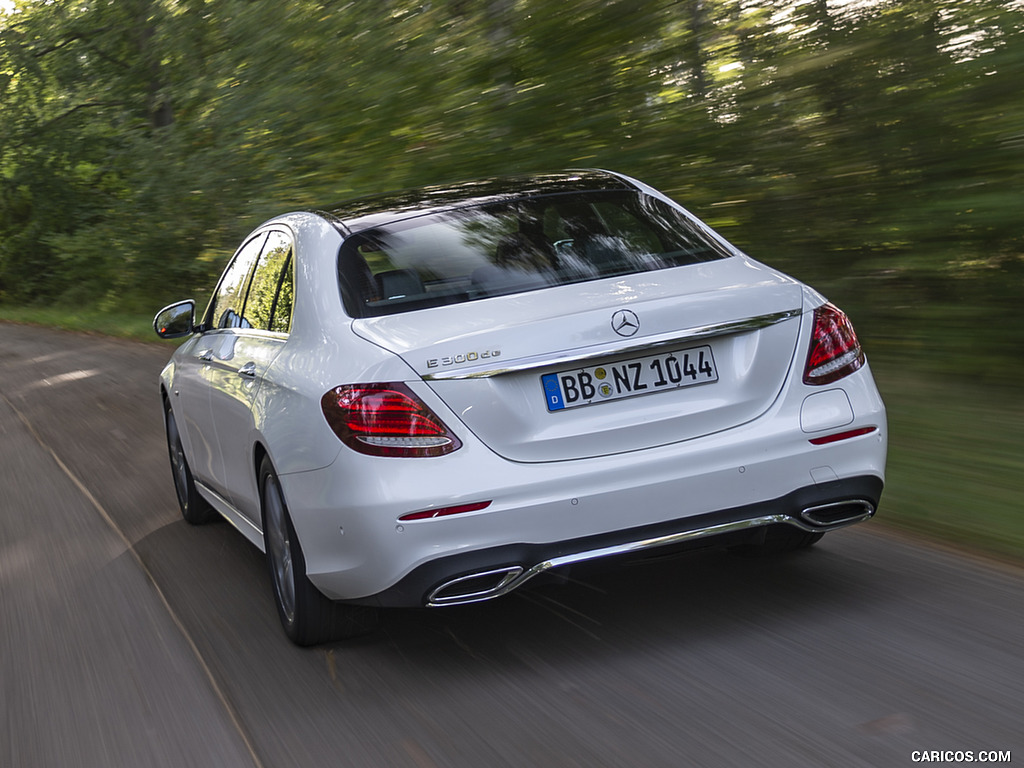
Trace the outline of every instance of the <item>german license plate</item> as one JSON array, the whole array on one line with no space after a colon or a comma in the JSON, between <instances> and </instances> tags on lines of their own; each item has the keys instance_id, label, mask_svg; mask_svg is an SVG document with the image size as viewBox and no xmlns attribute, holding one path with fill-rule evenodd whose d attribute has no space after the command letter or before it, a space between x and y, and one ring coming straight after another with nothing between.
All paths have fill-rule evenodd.
<instances>
[{"instance_id":1,"label":"german license plate","mask_svg":"<svg viewBox=\"0 0 1024 768\"><path fill-rule=\"evenodd\" d=\"M718 374L710 346L705 345L683 351L649 356L626 361L543 375L541 378L549 412L586 405L631 397L658 391L680 388L718 381Z\"/></svg>"}]
</instances>

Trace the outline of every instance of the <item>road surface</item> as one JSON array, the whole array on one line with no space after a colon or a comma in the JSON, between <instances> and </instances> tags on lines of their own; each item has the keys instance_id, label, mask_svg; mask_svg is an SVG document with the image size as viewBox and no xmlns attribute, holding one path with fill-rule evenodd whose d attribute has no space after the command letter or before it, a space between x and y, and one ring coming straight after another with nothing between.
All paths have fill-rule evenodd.
<instances>
[{"instance_id":1,"label":"road surface","mask_svg":"<svg viewBox=\"0 0 1024 768\"><path fill-rule=\"evenodd\" d=\"M178 517L162 431L157 378L170 348L0 323L0 766L48 766L408 766L413 768L767 766L911 766L939 751L1024 762L1024 571L895 536L875 521L827 536L814 550L778 559L747 559L713 551L573 571L570 584L537 586L477 607L387 612L379 630L365 638L303 650L290 645L279 628L262 555L226 523L191 528Z\"/></svg>"}]
</instances>

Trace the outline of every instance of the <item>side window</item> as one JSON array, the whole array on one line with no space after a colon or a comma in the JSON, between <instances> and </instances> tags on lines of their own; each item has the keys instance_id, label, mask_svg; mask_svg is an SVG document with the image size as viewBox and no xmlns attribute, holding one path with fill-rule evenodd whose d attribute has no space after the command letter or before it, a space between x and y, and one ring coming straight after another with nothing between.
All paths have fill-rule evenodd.
<instances>
[{"instance_id":1,"label":"side window","mask_svg":"<svg viewBox=\"0 0 1024 768\"><path fill-rule=\"evenodd\" d=\"M294 259L292 250L290 248L282 269L278 292L271 324L270 330L287 334L290 330L294 297L293 266Z\"/></svg>"},{"instance_id":2,"label":"side window","mask_svg":"<svg viewBox=\"0 0 1024 768\"><path fill-rule=\"evenodd\" d=\"M242 246L222 278L214 301L211 322L215 328L231 328L248 327L243 317L243 309L246 281L266 239L266 234L261 234Z\"/></svg>"},{"instance_id":3,"label":"side window","mask_svg":"<svg viewBox=\"0 0 1024 768\"><path fill-rule=\"evenodd\" d=\"M251 280L243 312L245 327L287 333L290 326L292 302L291 257L291 239L283 232L271 231L267 239Z\"/></svg>"}]
</instances>

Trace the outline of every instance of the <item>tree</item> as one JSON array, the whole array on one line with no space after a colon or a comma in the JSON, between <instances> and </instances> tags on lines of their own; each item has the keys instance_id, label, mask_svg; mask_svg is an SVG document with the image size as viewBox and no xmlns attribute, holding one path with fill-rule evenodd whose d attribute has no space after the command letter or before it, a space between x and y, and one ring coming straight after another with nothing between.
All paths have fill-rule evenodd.
<instances>
[{"instance_id":1,"label":"tree","mask_svg":"<svg viewBox=\"0 0 1024 768\"><path fill-rule=\"evenodd\" d=\"M862 4L820 0L388 0L373 4L322 0L77 0L74 4L19 0L16 13L0 16L0 300L152 304L207 286L242 236L264 217L287 207L323 206L358 194L480 176L594 165L628 172L672 192L756 255L859 301L851 286L870 283L872 293L940 305L966 295L978 318L986 300L1010 306L1021 289L1021 231L1018 196L1024 162L1024 108L1015 97L1023 68L1024 11L1017 0L876 0ZM1001 325L999 344L1021 344L1020 322Z\"/></svg>"}]
</instances>

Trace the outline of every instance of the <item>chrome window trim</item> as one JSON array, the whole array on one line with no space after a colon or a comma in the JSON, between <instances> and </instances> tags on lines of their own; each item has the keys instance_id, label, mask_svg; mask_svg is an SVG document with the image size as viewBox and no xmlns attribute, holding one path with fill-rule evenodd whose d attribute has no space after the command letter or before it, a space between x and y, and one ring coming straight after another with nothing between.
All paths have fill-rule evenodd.
<instances>
[{"instance_id":1,"label":"chrome window trim","mask_svg":"<svg viewBox=\"0 0 1024 768\"><path fill-rule=\"evenodd\" d=\"M741 320L703 326L651 336L634 343L622 344L622 339L569 352L531 356L509 361L498 367L487 364L428 373L423 375L425 381L437 381L486 378L555 365L569 365L621 354L636 354L714 336L759 330L800 315L803 309L798 308L780 312L762 315Z\"/></svg>"},{"instance_id":2,"label":"chrome window trim","mask_svg":"<svg viewBox=\"0 0 1024 768\"><path fill-rule=\"evenodd\" d=\"M272 331L254 328L232 327L234 328L217 328L208 330L203 333L207 336L220 335L227 335L229 334L241 337L250 337L272 339L286 341L290 336L290 332Z\"/></svg>"}]
</instances>

